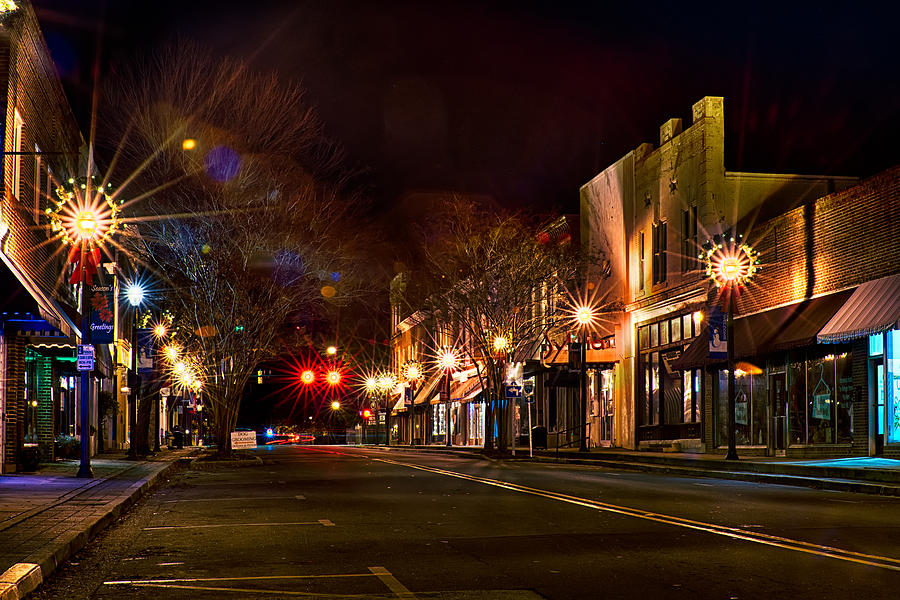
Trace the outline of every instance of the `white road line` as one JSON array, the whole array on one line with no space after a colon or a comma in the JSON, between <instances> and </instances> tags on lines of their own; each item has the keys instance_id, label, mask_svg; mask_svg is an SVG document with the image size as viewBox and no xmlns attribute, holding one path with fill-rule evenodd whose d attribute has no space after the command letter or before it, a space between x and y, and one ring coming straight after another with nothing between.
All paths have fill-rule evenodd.
<instances>
[{"instance_id":1,"label":"white road line","mask_svg":"<svg viewBox=\"0 0 900 600\"><path fill-rule=\"evenodd\" d=\"M542 497L598 510L657 522L786 549L809 554L893 570L900 571L900 559L886 556L862 553L756 532L637 509L600 502L556 492L549 491L482 477L426 466L379 458L371 458L367 459L485 484L513 491Z\"/></svg>"},{"instance_id":2,"label":"white road line","mask_svg":"<svg viewBox=\"0 0 900 600\"><path fill-rule=\"evenodd\" d=\"M378 576L374 573L351 573L349 574L328 574L294 575L255 576L233 577L188 578L173 578L142 580L117 580L104 582L104 585L124 585L147 584L193 583L239 581L259 581L282 580L311 579L349 578Z\"/></svg>"},{"instance_id":3,"label":"white road line","mask_svg":"<svg viewBox=\"0 0 900 600\"><path fill-rule=\"evenodd\" d=\"M368 569L379 578L398 598L415 600L416 596L389 572L386 568L379 566L372 567Z\"/></svg>"},{"instance_id":4,"label":"white road line","mask_svg":"<svg viewBox=\"0 0 900 600\"><path fill-rule=\"evenodd\" d=\"M249 527L297 526L306 525L313 525L334 526L334 523L326 519L309 522L247 523L219 524L193 525L166 526L146 527L142 529L145 531L188 529L228 528Z\"/></svg>"},{"instance_id":5,"label":"white road line","mask_svg":"<svg viewBox=\"0 0 900 600\"><path fill-rule=\"evenodd\" d=\"M295 495L293 496L271 496L249 497L208 498L194 499L166 500L161 503L197 502L222 501L245 501L268 500L282 500L287 499L306 500L305 496L301 495Z\"/></svg>"}]
</instances>

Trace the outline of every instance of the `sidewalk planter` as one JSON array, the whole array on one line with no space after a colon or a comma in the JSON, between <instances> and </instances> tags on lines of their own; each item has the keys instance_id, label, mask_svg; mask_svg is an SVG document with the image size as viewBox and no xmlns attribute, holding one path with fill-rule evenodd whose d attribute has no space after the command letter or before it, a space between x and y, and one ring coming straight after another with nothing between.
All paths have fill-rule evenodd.
<instances>
[{"instance_id":1,"label":"sidewalk planter","mask_svg":"<svg viewBox=\"0 0 900 600\"><path fill-rule=\"evenodd\" d=\"M35 445L30 445L23 447L23 448L20 454L20 462L21 470L27 472L32 472L37 470L39 466L41 458L41 452L39 446Z\"/></svg>"}]
</instances>

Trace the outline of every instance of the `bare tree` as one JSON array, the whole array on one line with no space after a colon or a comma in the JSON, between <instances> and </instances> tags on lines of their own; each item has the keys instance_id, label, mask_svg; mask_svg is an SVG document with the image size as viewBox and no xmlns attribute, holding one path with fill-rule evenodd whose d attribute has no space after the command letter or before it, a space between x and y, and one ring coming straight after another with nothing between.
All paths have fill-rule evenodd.
<instances>
[{"instance_id":1,"label":"bare tree","mask_svg":"<svg viewBox=\"0 0 900 600\"><path fill-rule=\"evenodd\" d=\"M575 281L580 269L581 254L569 244L553 243L545 233L547 223L524 215L485 210L467 199L452 198L428 228L421 269L410 280L418 289L418 301L436 316L437 320L464 331L469 343L465 350L476 364L484 365L480 374L487 397L485 423L485 449L489 451L494 448L493 423L496 418L501 434L498 447L502 452L507 446L505 419L507 403L503 393L504 365L533 357L545 333L555 327L564 316L568 305L557 300L567 285Z\"/></svg>"},{"instance_id":2,"label":"bare tree","mask_svg":"<svg viewBox=\"0 0 900 600\"><path fill-rule=\"evenodd\" d=\"M230 433L235 426L243 390L256 365L283 350L281 331L324 309L327 303L344 301L359 291L359 249L365 243L352 221L359 198L350 195L349 177L341 169L341 153L323 135L314 113L305 102L300 85L253 73L244 62L215 58L193 46L175 46L114 81L108 109L114 129L125 133L117 144L108 179L123 182L117 193L130 199L123 208L140 229L140 236L125 236L126 246L168 286L164 303L172 309L187 346L200 356L205 404L214 423L220 454L231 454ZM149 416L149 402L141 411Z\"/></svg>"}]
</instances>

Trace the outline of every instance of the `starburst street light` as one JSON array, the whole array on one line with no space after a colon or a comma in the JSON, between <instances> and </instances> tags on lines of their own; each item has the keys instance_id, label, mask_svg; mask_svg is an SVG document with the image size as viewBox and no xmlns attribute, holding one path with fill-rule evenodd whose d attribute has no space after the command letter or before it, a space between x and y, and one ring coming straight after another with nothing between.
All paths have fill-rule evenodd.
<instances>
[{"instance_id":1,"label":"starburst street light","mask_svg":"<svg viewBox=\"0 0 900 600\"><path fill-rule=\"evenodd\" d=\"M308 385L313 384L316 378L313 370L307 369L301 372L300 379L301 383Z\"/></svg>"},{"instance_id":2,"label":"starburst street light","mask_svg":"<svg viewBox=\"0 0 900 600\"><path fill-rule=\"evenodd\" d=\"M728 397L728 448L725 459L730 460L738 459L736 448L736 424L735 415L736 409L735 388L734 341L734 297L737 290L753 277L759 269L759 253L749 245L742 241L742 236L735 237L726 234L704 244L703 251L699 256L705 266L705 273L715 284L717 288L724 288L723 292L727 295L726 299L727 309L726 338L728 373L727 391Z\"/></svg>"},{"instance_id":3,"label":"starburst street light","mask_svg":"<svg viewBox=\"0 0 900 600\"><path fill-rule=\"evenodd\" d=\"M86 350L92 347L87 300L88 294L84 284L90 285L101 259L100 247L118 226L117 214L119 207L106 193L108 186L97 185L95 175L77 181L73 178L56 190L58 202L45 210L55 239L71 247L68 261L77 265L70 280L70 284L79 284L81 291L81 347ZM77 477L93 477L90 458L90 370L80 370L80 464Z\"/></svg>"},{"instance_id":4,"label":"starburst street light","mask_svg":"<svg viewBox=\"0 0 900 600\"><path fill-rule=\"evenodd\" d=\"M458 352L455 348L449 347L444 347L439 352L437 356L437 364L445 372L445 439L445 446L451 446L450 415L450 382L452 373L458 366L460 361Z\"/></svg>"},{"instance_id":5,"label":"starburst street light","mask_svg":"<svg viewBox=\"0 0 900 600\"><path fill-rule=\"evenodd\" d=\"M341 381L341 372L335 369L327 371L326 377L326 381L329 385L334 386L338 385Z\"/></svg>"},{"instance_id":6,"label":"starburst street light","mask_svg":"<svg viewBox=\"0 0 900 600\"><path fill-rule=\"evenodd\" d=\"M699 256L705 267L705 274L719 287L734 285L741 285L753 277L759 269L759 253L749 245L741 241L741 235L736 238L727 236L723 239L711 241L704 245L704 250Z\"/></svg>"}]
</instances>

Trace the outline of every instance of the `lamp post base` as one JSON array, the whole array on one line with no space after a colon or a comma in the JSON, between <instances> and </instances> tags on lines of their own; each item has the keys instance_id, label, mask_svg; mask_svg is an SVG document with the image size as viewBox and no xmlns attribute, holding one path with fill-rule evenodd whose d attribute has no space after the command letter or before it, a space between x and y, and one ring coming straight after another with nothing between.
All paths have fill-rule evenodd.
<instances>
[{"instance_id":1,"label":"lamp post base","mask_svg":"<svg viewBox=\"0 0 900 600\"><path fill-rule=\"evenodd\" d=\"M94 476L90 465L86 465L82 464L77 475L78 478L93 478Z\"/></svg>"},{"instance_id":2,"label":"lamp post base","mask_svg":"<svg viewBox=\"0 0 900 600\"><path fill-rule=\"evenodd\" d=\"M739 458L737 453L736 450L728 450L728 451L725 456L725 460L738 460Z\"/></svg>"}]
</instances>

